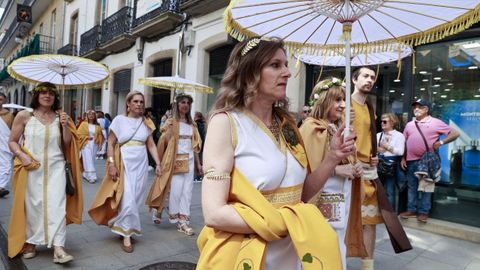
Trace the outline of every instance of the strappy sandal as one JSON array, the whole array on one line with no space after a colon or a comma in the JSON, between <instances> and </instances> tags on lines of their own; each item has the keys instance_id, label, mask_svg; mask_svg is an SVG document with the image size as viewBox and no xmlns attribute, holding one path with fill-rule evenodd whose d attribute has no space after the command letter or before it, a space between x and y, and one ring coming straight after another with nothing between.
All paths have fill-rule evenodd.
<instances>
[{"instance_id":1,"label":"strappy sandal","mask_svg":"<svg viewBox=\"0 0 480 270\"><path fill-rule=\"evenodd\" d=\"M177 229L178 231L183 233L187 235L188 236L190 236L194 234L194 230L186 224L184 223L177 225Z\"/></svg>"},{"instance_id":2,"label":"strappy sandal","mask_svg":"<svg viewBox=\"0 0 480 270\"><path fill-rule=\"evenodd\" d=\"M74 260L74 257L71 255L65 252L63 254L57 255L54 251L53 261L54 263L63 264Z\"/></svg>"},{"instance_id":3,"label":"strappy sandal","mask_svg":"<svg viewBox=\"0 0 480 270\"><path fill-rule=\"evenodd\" d=\"M161 224L161 216L162 212L158 213L159 212L155 209L153 209L152 212L152 222L157 225Z\"/></svg>"}]
</instances>

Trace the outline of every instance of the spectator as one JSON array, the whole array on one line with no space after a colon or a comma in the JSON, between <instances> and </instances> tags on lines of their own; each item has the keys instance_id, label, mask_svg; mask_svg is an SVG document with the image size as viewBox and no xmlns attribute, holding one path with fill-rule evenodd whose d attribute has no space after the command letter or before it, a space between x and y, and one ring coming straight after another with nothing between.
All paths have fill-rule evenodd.
<instances>
[{"instance_id":1,"label":"spectator","mask_svg":"<svg viewBox=\"0 0 480 270\"><path fill-rule=\"evenodd\" d=\"M304 106L303 106L301 115L300 119L297 124L298 129L301 125L302 125L304 121L309 115L310 111L310 107L306 105Z\"/></svg>"},{"instance_id":2,"label":"spectator","mask_svg":"<svg viewBox=\"0 0 480 270\"><path fill-rule=\"evenodd\" d=\"M431 107L429 102L423 99L418 99L412 103L413 112L415 116L415 119L407 123L403 133L406 140L406 149L405 154L401 161L402 169L407 170L407 178L408 196L407 211L400 214L400 217L405 219L416 217L419 222L427 223L429 213L431 206L431 196L434 190L422 191L418 191L419 187L419 180L415 175L421 159L424 154L429 151L437 151L442 145L447 144L455 140L460 135L460 133L442 121L429 115ZM447 135L444 139L439 140L440 135ZM420 196L420 206L416 205ZM424 138L428 146L426 150Z\"/></svg>"},{"instance_id":3,"label":"spectator","mask_svg":"<svg viewBox=\"0 0 480 270\"><path fill-rule=\"evenodd\" d=\"M385 188L388 198L394 209L396 208L396 194L395 194L397 183L397 172L399 168L400 160L404 153L405 143L405 139L402 133L398 132L395 128L399 122L398 117L392 113L384 113L381 118L381 122L382 132L377 133L377 147L379 154L379 164L382 163L386 171L380 169L380 164L378 172L379 177Z\"/></svg>"}]
</instances>

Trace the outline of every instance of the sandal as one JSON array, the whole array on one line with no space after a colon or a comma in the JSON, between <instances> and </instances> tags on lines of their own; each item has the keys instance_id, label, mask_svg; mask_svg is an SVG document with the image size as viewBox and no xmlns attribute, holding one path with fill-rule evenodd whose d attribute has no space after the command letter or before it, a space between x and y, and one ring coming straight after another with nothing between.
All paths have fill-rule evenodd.
<instances>
[{"instance_id":1,"label":"sandal","mask_svg":"<svg viewBox=\"0 0 480 270\"><path fill-rule=\"evenodd\" d=\"M161 216L162 212L158 213L158 211L156 209L152 209L152 222L157 225L161 224Z\"/></svg>"},{"instance_id":2,"label":"sandal","mask_svg":"<svg viewBox=\"0 0 480 270\"><path fill-rule=\"evenodd\" d=\"M29 244L27 244L24 249L22 253L22 258L25 259L30 259L35 257L36 255L36 250L35 245Z\"/></svg>"},{"instance_id":3,"label":"sandal","mask_svg":"<svg viewBox=\"0 0 480 270\"><path fill-rule=\"evenodd\" d=\"M177 225L177 229L178 231L183 233L187 235L188 236L190 236L194 234L194 230L186 224L184 223Z\"/></svg>"},{"instance_id":4,"label":"sandal","mask_svg":"<svg viewBox=\"0 0 480 270\"><path fill-rule=\"evenodd\" d=\"M61 253L63 254L57 255L54 251L53 261L54 263L63 264L74 260L74 257L71 255L65 252Z\"/></svg>"}]
</instances>

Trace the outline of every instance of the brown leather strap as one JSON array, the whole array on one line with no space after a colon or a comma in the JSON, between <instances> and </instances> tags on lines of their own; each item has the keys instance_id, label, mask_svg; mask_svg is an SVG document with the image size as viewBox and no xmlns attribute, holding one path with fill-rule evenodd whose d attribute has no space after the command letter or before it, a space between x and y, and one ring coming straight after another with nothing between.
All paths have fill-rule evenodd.
<instances>
[{"instance_id":1,"label":"brown leather strap","mask_svg":"<svg viewBox=\"0 0 480 270\"><path fill-rule=\"evenodd\" d=\"M417 129L422 137L423 140L426 148L427 153L429 150L429 148L425 137L423 133L419 127L418 122L416 121L414 121L415 124Z\"/></svg>"},{"instance_id":2,"label":"brown leather strap","mask_svg":"<svg viewBox=\"0 0 480 270\"><path fill-rule=\"evenodd\" d=\"M366 103L369 113L370 117L370 121L371 141L372 145L371 154L373 157L377 156L377 152L376 129L375 114L374 109L372 105L368 99L367 99L365 103Z\"/></svg>"}]
</instances>

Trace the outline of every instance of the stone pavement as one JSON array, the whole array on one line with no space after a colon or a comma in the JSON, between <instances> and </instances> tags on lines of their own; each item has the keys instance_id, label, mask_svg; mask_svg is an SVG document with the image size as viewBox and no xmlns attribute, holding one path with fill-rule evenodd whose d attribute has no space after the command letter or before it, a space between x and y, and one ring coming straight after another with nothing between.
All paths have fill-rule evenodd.
<instances>
[{"instance_id":1,"label":"stone pavement","mask_svg":"<svg viewBox=\"0 0 480 270\"><path fill-rule=\"evenodd\" d=\"M168 223L165 214L161 225L154 225L145 206L141 207L142 228L144 235L136 238L135 251L130 254L123 252L120 247L121 240L106 227L100 227L93 223L86 212L100 183L91 184L83 182L85 201L84 224L67 226L66 250L74 256L75 260L67 266L56 265L52 263L52 251L45 248L39 248L37 257L23 261L28 269L36 270L59 269L137 269L155 263L163 261L177 261L196 262L199 255L196 245L196 235L189 237L176 231L174 227ZM471 242L459 240L414 229L406 229L415 249L398 255L394 253L383 225L379 225L377 235L377 247L375 255L375 269L380 270L410 269L435 270L480 270L480 245ZM200 201L200 183L195 183L192 208L192 225L196 232L200 231L203 224ZM7 230L12 197L10 195L0 200L0 225ZM352 257L348 262L348 270L360 270L360 260ZM103 176L106 163L102 160L97 160L96 165L98 175ZM5 268L0 259L0 270ZM149 183L154 175L150 174Z\"/></svg>"}]
</instances>

